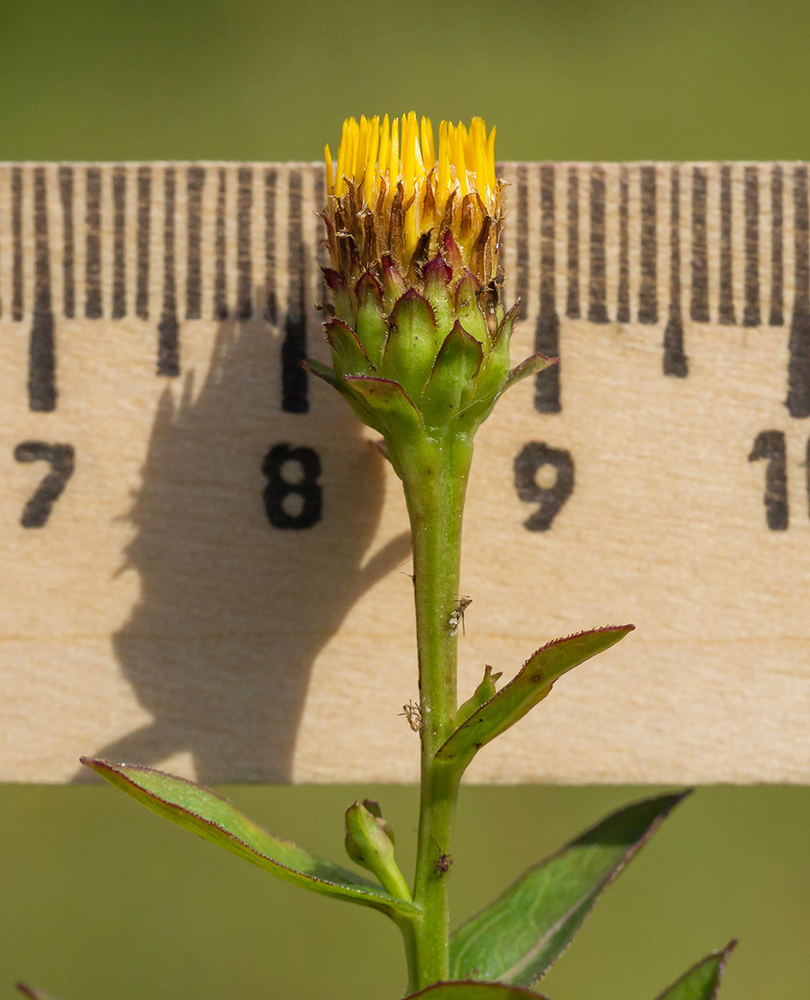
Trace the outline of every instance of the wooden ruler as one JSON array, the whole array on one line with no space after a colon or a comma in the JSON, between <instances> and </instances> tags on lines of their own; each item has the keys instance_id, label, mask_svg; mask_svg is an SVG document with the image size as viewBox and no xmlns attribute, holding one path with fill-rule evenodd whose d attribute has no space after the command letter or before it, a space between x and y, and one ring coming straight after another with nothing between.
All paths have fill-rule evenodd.
<instances>
[{"instance_id":1,"label":"wooden ruler","mask_svg":"<svg viewBox=\"0 0 810 1000\"><path fill-rule=\"evenodd\" d=\"M414 781L418 741L399 712L417 694L407 524L398 482L340 398L298 367L305 355L329 360L320 330L322 167L308 164L14 164L0 167L0 568L0 781L65 781L77 774L79 753L153 764L209 781ZM809 781L810 767L810 272L808 265L808 169L806 164L561 164L505 163L500 168L509 186L504 257L507 299L522 298L524 313L513 340L515 361L538 349L561 357L560 365L508 394L480 433L467 516L463 589L472 598L461 643L461 697L467 697L487 662L510 676L541 641L585 627L632 620L639 628L623 644L562 680L544 706L479 755L469 778L483 782Z\"/></svg>"}]
</instances>

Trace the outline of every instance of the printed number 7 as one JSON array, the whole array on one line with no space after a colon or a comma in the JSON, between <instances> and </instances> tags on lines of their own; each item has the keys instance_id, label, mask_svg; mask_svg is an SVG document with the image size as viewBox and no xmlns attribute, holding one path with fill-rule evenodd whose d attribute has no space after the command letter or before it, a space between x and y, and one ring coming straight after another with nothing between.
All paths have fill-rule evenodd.
<instances>
[{"instance_id":1,"label":"printed number 7","mask_svg":"<svg viewBox=\"0 0 810 1000\"><path fill-rule=\"evenodd\" d=\"M19 462L29 463L37 461L45 461L50 465L50 469L25 507L21 519L21 525L25 528L38 528L45 525L50 515L55 502L61 494L74 470L75 448L66 444L49 444L39 441L27 441L20 444L15 448L14 457Z\"/></svg>"}]
</instances>

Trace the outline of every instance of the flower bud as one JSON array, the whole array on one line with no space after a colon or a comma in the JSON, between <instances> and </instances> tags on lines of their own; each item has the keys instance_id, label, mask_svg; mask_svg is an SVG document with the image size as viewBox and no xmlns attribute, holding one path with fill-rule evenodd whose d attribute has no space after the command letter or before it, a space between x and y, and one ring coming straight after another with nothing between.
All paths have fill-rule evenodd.
<instances>
[{"instance_id":1,"label":"flower bud","mask_svg":"<svg viewBox=\"0 0 810 1000\"><path fill-rule=\"evenodd\" d=\"M335 173L327 146L327 205L323 213L332 265L323 272L333 299L326 328L334 370L312 360L305 365L340 391L360 418L384 434L394 462L397 443L453 431L471 437L504 391L515 382L545 368L554 361L536 354L510 372L510 338L519 305L504 312L499 259L503 221L503 184L495 177L494 129L488 135L482 119L473 119L469 128L441 122L437 150L429 120L422 118L421 131L413 112L402 119L401 142L397 147L398 123L348 119L344 126Z\"/></svg>"},{"instance_id":2,"label":"flower bud","mask_svg":"<svg viewBox=\"0 0 810 1000\"><path fill-rule=\"evenodd\" d=\"M379 805L371 800L366 800L362 803L356 801L345 813L346 830L345 845L349 857L358 864L375 874L385 889L398 898L411 900L411 894L394 858L394 838L389 826L382 818Z\"/></svg>"}]
</instances>

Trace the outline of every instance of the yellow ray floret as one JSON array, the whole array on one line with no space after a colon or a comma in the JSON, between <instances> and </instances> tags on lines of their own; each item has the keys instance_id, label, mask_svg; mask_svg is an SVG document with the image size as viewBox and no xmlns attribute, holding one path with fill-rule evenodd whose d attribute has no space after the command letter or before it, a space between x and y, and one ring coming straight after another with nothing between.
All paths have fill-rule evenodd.
<instances>
[{"instance_id":1,"label":"yellow ray floret","mask_svg":"<svg viewBox=\"0 0 810 1000\"><path fill-rule=\"evenodd\" d=\"M488 133L483 118L473 118L468 129L464 124L440 123L437 148L431 121L423 117L420 123L414 111L398 119L361 117L359 122L352 117L344 121L337 159L334 164L328 145L325 151L327 191L330 198L340 199L349 193L350 186L360 197L360 210L389 210L401 190L404 213L404 232L407 248L412 249L420 236L443 218L452 197L451 214L460 213L463 200L471 194L484 213L495 216L499 209L499 186L495 172L494 150L495 128Z\"/></svg>"}]
</instances>

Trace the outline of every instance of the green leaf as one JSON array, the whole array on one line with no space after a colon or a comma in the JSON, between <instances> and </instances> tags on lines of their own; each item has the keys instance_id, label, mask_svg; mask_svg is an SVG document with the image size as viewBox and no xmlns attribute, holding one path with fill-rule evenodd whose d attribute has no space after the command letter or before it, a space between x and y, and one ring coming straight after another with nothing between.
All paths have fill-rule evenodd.
<instances>
[{"instance_id":1,"label":"green leaf","mask_svg":"<svg viewBox=\"0 0 810 1000\"><path fill-rule=\"evenodd\" d=\"M520 720L525 714L549 693L555 681L562 675L591 657L613 645L635 628L632 624L592 630L552 641L539 649L526 662L520 672L492 698L455 730L436 753L436 760L455 762L465 768L480 748Z\"/></svg>"},{"instance_id":2,"label":"green leaf","mask_svg":"<svg viewBox=\"0 0 810 1000\"><path fill-rule=\"evenodd\" d=\"M533 998L533 1000L546 1000L543 996L534 991L520 987L512 986L501 983L492 983L460 981L436 983L414 994L409 995L405 1000L416 1000L416 998L427 1000L516 1000L516 998Z\"/></svg>"},{"instance_id":3,"label":"green leaf","mask_svg":"<svg viewBox=\"0 0 810 1000\"><path fill-rule=\"evenodd\" d=\"M343 868L315 857L291 843L274 837L235 808L230 802L204 786L147 767L112 763L108 761L82 758L82 763L153 811L286 881L328 895L377 908L396 918L416 916L419 911L414 905L392 897L379 886Z\"/></svg>"},{"instance_id":4,"label":"green leaf","mask_svg":"<svg viewBox=\"0 0 810 1000\"><path fill-rule=\"evenodd\" d=\"M714 952L696 964L682 977L660 995L656 1000L714 1000L717 994L727 960L738 942L733 939L723 950Z\"/></svg>"},{"instance_id":5,"label":"green leaf","mask_svg":"<svg viewBox=\"0 0 810 1000\"><path fill-rule=\"evenodd\" d=\"M615 812L552 856L526 872L500 897L465 923L453 934L450 944L450 974L455 979L469 978L528 986L542 976L570 943L602 892L652 834L668 814L686 796L687 792L662 796L636 803Z\"/></svg>"},{"instance_id":6,"label":"green leaf","mask_svg":"<svg viewBox=\"0 0 810 1000\"><path fill-rule=\"evenodd\" d=\"M19 982L16 985L17 990L31 1000L56 1000L50 995L38 990L36 990L23 983Z\"/></svg>"}]
</instances>

